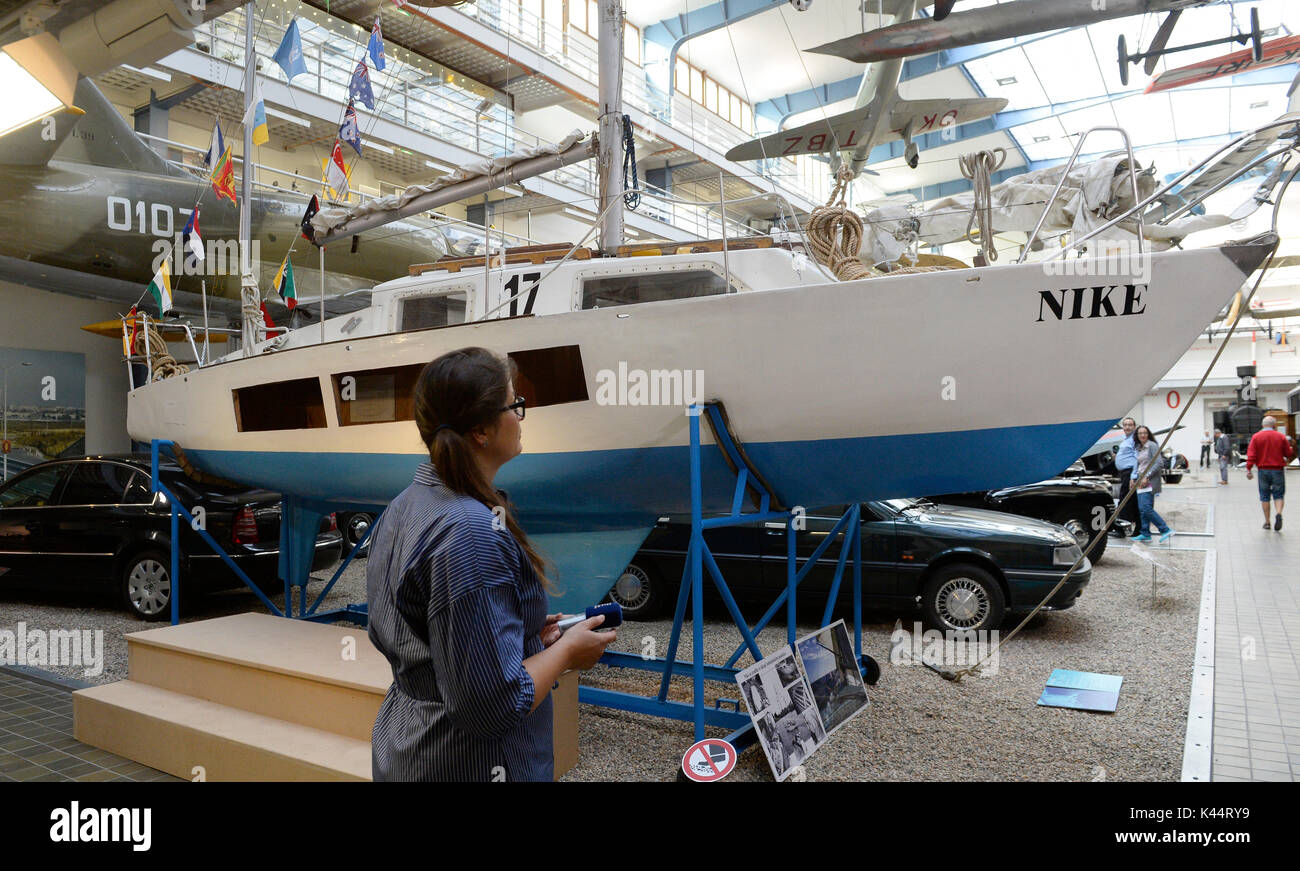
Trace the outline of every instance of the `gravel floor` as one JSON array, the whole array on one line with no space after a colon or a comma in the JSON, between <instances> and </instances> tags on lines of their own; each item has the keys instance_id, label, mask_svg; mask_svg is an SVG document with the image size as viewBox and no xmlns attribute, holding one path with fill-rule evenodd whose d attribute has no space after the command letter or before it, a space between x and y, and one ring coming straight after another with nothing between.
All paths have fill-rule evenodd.
<instances>
[{"instance_id":1,"label":"gravel floor","mask_svg":"<svg viewBox=\"0 0 1300 871\"><path fill-rule=\"evenodd\" d=\"M889 665L890 636L900 615L867 614L863 649L881 663L884 675L871 692L872 707L845 726L805 765L808 780L1176 780L1180 770L1203 562L1202 553L1140 547L1135 550L1111 549L1074 609L1036 618L1000 656L997 675L951 683L918 666ZM692 736L691 725L583 705L581 712L581 760L565 780L672 780ZM85 675L80 667L47 667L52 671L98 684L126 678L126 633L154 626L127 615L110 596L0 592L0 629L16 628L104 629L104 669L100 675ZM1112 715L1039 707L1035 703L1051 670L1056 667L1119 674L1125 678L1117 713ZM640 653L653 643L655 656L666 654L670 620L625 624L616 648ZM201 598L183 618L184 622L263 608L253 594L235 591ZM648 673L598 667L584 677L586 684L650 695L657 691L657 679ZM706 613L706 661L721 664L740 641L724 614ZM349 566L323 608L364 600L364 559ZM1167 499L1160 506L1175 529L1202 531L1206 506ZM771 780L767 762L757 747L746 752L728 780ZM770 629L759 640L769 653L784 643L784 632ZM737 698L735 685L709 683L710 698ZM669 696L689 702L690 683L675 678ZM691 641L688 621L678 658L690 658ZM1157 585L1153 593L1152 564L1143 554L1157 559ZM903 629L910 629L913 615L902 615ZM800 627L800 636L816 627Z\"/></svg>"},{"instance_id":2,"label":"gravel floor","mask_svg":"<svg viewBox=\"0 0 1300 871\"><path fill-rule=\"evenodd\" d=\"M887 664L895 618L876 615L864 631L864 650L882 663L883 675L871 692L871 707L837 732L806 764L807 780L1177 780L1180 772L1204 556L1200 552L1144 550L1158 561L1158 585L1153 596L1151 564L1138 553L1116 549L1107 555L1075 609L1038 618L1001 653L997 675L952 683L919 666ZM581 762L566 780L672 780L693 734L689 724L583 706L581 713ZM1124 675L1125 680L1115 715L1040 707L1035 703L1053 667ZM584 677L586 684L648 695L657 690L657 679L645 673L601 667ZM651 638L659 656L666 652L670 620L628 624L620 633L618 649L640 652ZM723 662L740 641L735 629L717 617L706 620L705 644L708 662ZM744 754L729 780L770 780L773 775L757 746ZM759 643L768 653L784 643L784 632L765 632ZM736 687L708 683L710 705L714 697L737 698ZM689 701L689 682L675 678L670 697ZM691 656L687 630L679 659Z\"/></svg>"}]
</instances>

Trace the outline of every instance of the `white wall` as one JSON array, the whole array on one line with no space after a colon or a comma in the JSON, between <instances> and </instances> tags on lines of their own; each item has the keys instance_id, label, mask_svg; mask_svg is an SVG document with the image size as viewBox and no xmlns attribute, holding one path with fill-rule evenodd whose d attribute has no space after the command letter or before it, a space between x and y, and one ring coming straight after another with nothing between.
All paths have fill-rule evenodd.
<instances>
[{"instance_id":1,"label":"white wall","mask_svg":"<svg viewBox=\"0 0 1300 871\"><path fill-rule=\"evenodd\" d=\"M83 353L86 360L85 384L86 400L86 448L88 455L130 451L130 440L126 430L126 397L128 382L120 341L102 337L79 329L83 325L120 317L119 306L30 288L0 280L0 347Z\"/></svg>"}]
</instances>

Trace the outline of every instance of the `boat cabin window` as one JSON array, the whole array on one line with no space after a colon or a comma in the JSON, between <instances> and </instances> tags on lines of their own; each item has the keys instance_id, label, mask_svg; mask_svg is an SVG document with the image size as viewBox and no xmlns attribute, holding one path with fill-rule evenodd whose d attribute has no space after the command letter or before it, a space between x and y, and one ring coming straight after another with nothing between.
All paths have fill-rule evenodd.
<instances>
[{"instance_id":1,"label":"boat cabin window","mask_svg":"<svg viewBox=\"0 0 1300 871\"><path fill-rule=\"evenodd\" d=\"M414 420L414 394L419 375L426 364L418 363L403 366L339 373L331 376L338 417L341 426ZM515 391L525 398L529 409L588 399L585 376L579 346L572 345L512 352L508 354L516 366Z\"/></svg>"},{"instance_id":2,"label":"boat cabin window","mask_svg":"<svg viewBox=\"0 0 1300 871\"><path fill-rule=\"evenodd\" d=\"M405 298L401 300L398 330L403 331L446 326L464 323L466 319L467 293L464 289L460 289Z\"/></svg>"},{"instance_id":3,"label":"boat cabin window","mask_svg":"<svg viewBox=\"0 0 1300 871\"><path fill-rule=\"evenodd\" d=\"M326 428L323 399L318 378L304 378L236 389L232 391L238 432L252 432L316 428Z\"/></svg>"},{"instance_id":4,"label":"boat cabin window","mask_svg":"<svg viewBox=\"0 0 1300 871\"><path fill-rule=\"evenodd\" d=\"M332 379L339 421L342 426L388 422L413 419L413 398L416 381L425 364L421 363L402 366L335 374Z\"/></svg>"},{"instance_id":5,"label":"boat cabin window","mask_svg":"<svg viewBox=\"0 0 1300 871\"><path fill-rule=\"evenodd\" d=\"M587 277L583 280L582 309L601 308L665 300L671 300L722 294L728 292L728 286L723 276L706 269L685 271L624 274Z\"/></svg>"}]
</instances>

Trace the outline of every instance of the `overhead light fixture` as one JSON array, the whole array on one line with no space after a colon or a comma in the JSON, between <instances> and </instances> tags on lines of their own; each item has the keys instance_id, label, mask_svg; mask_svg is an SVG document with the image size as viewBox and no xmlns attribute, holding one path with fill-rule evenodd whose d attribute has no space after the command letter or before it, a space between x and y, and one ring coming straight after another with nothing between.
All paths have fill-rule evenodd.
<instances>
[{"instance_id":1,"label":"overhead light fixture","mask_svg":"<svg viewBox=\"0 0 1300 871\"><path fill-rule=\"evenodd\" d=\"M515 197L523 196L525 192L520 188L516 186L504 186L499 188L500 192L504 193L510 196L517 196Z\"/></svg>"},{"instance_id":2,"label":"overhead light fixture","mask_svg":"<svg viewBox=\"0 0 1300 871\"><path fill-rule=\"evenodd\" d=\"M571 216L584 220L591 220L595 218L595 214L575 208L567 207L563 207L562 212Z\"/></svg>"},{"instance_id":3,"label":"overhead light fixture","mask_svg":"<svg viewBox=\"0 0 1300 871\"><path fill-rule=\"evenodd\" d=\"M0 137L60 110L73 107L77 72L56 39L50 33L43 33L11 43L0 49L0 85L6 97L0 103Z\"/></svg>"},{"instance_id":4,"label":"overhead light fixture","mask_svg":"<svg viewBox=\"0 0 1300 871\"><path fill-rule=\"evenodd\" d=\"M1017 84L1018 80L1015 76L1010 76L996 79L997 84L1001 86L1008 86Z\"/></svg>"},{"instance_id":5,"label":"overhead light fixture","mask_svg":"<svg viewBox=\"0 0 1300 871\"><path fill-rule=\"evenodd\" d=\"M1034 143L1042 143L1050 141L1050 136L1035 136L1033 140Z\"/></svg>"},{"instance_id":6,"label":"overhead light fixture","mask_svg":"<svg viewBox=\"0 0 1300 871\"><path fill-rule=\"evenodd\" d=\"M274 108L270 106L265 106L265 110L268 116L275 117L309 129L312 125L310 121Z\"/></svg>"},{"instance_id":7,"label":"overhead light fixture","mask_svg":"<svg viewBox=\"0 0 1300 871\"><path fill-rule=\"evenodd\" d=\"M455 171L455 168L445 163L435 160L425 159L425 165L429 168L449 173Z\"/></svg>"},{"instance_id":8,"label":"overhead light fixture","mask_svg":"<svg viewBox=\"0 0 1300 871\"><path fill-rule=\"evenodd\" d=\"M365 147L376 150L393 156L394 152L393 149L378 143L369 141L365 143Z\"/></svg>"},{"instance_id":9,"label":"overhead light fixture","mask_svg":"<svg viewBox=\"0 0 1300 871\"><path fill-rule=\"evenodd\" d=\"M172 78L171 74L151 67L139 68L126 64L121 64L122 68L144 76L151 77L166 82L170 82Z\"/></svg>"},{"instance_id":10,"label":"overhead light fixture","mask_svg":"<svg viewBox=\"0 0 1300 871\"><path fill-rule=\"evenodd\" d=\"M1251 110L1258 109L1266 108L1269 104L1270 101L1267 100L1251 103L1249 107Z\"/></svg>"}]
</instances>

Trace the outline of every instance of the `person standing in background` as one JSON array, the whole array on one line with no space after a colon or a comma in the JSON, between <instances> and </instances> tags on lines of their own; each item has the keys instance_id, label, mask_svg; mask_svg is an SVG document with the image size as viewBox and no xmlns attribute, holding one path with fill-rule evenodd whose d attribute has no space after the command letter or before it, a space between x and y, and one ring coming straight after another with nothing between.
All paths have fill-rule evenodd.
<instances>
[{"instance_id":1,"label":"person standing in background","mask_svg":"<svg viewBox=\"0 0 1300 871\"><path fill-rule=\"evenodd\" d=\"M1146 426L1138 426L1134 434L1134 446L1135 461L1132 477L1140 512L1139 533L1133 537L1135 541L1150 541L1149 527L1154 523L1160 533L1159 542L1165 543L1173 536L1173 531L1155 510L1155 497L1160 493L1162 481L1161 471L1163 460L1157 443Z\"/></svg>"},{"instance_id":2,"label":"person standing in background","mask_svg":"<svg viewBox=\"0 0 1300 871\"><path fill-rule=\"evenodd\" d=\"M1213 440L1209 431L1205 431L1201 444L1200 468L1210 468L1211 464L1210 457Z\"/></svg>"},{"instance_id":3,"label":"person standing in background","mask_svg":"<svg viewBox=\"0 0 1300 871\"><path fill-rule=\"evenodd\" d=\"M1218 460L1220 475L1219 485L1227 485L1228 481L1227 476L1232 452L1231 439L1219 429L1214 430L1214 447Z\"/></svg>"},{"instance_id":4,"label":"person standing in background","mask_svg":"<svg viewBox=\"0 0 1300 871\"><path fill-rule=\"evenodd\" d=\"M1253 467L1259 466L1259 493L1264 519L1264 529L1270 528L1270 498L1276 506L1276 514L1271 528L1279 532L1283 524L1282 514L1284 505L1285 485L1285 466L1296 454L1289 438L1276 430L1277 419L1270 415L1263 418L1261 430L1254 434L1248 446L1246 466L1248 479L1253 478Z\"/></svg>"},{"instance_id":5,"label":"person standing in background","mask_svg":"<svg viewBox=\"0 0 1300 871\"><path fill-rule=\"evenodd\" d=\"M1131 478L1135 463L1134 444L1134 432L1137 424L1132 417L1124 417L1120 423L1124 435L1114 461L1120 478L1119 502L1123 503L1131 488ZM1134 538L1138 535L1139 510L1136 499L1131 499L1123 508L1120 514L1121 518L1132 523Z\"/></svg>"}]
</instances>

